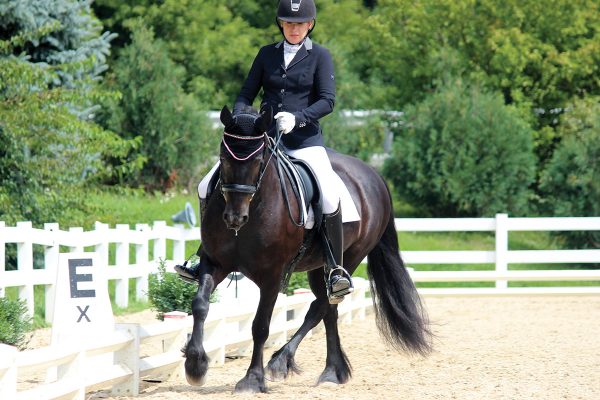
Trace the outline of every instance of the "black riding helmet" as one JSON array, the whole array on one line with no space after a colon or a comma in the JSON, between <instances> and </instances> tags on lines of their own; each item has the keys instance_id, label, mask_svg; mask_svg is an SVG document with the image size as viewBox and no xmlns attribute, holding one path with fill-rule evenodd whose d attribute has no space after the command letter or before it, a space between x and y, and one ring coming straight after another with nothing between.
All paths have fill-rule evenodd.
<instances>
[{"instance_id":1,"label":"black riding helmet","mask_svg":"<svg viewBox=\"0 0 600 400\"><path fill-rule=\"evenodd\" d=\"M283 30L279 22L279 21L294 22L305 22L314 21L313 26L308 33L309 35L314 28L314 24L316 23L316 8L314 0L280 0L277 12L276 22L283 35Z\"/></svg>"}]
</instances>

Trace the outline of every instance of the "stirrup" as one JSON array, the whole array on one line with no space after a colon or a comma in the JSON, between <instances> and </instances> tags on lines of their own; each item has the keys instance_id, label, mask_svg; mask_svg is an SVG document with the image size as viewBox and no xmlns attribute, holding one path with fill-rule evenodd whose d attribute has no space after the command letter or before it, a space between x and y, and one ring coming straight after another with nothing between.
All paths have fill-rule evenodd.
<instances>
[{"instance_id":1,"label":"stirrup","mask_svg":"<svg viewBox=\"0 0 600 400\"><path fill-rule=\"evenodd\" d=\"M188 260L186 260L183 265L177 265L173 268L177 273L180 279L187 283L192 284L198 284L199 280L195 273L197 270L199 264L194 264L190 267L187 267Z\"/></svg>"},{"instance_id":2,"label":"stirrup","mask_svg":"<svg viewBox=\"0 0 600 400\"><path fill-rule=\"evenodd\" d=\"M342 302L346 294L352 293L354 289L352 281L349 273L341 266L337 266L337 267L330 270L328 278L326 285L327 289L327 293L330 304L338 304ZM338 275L333 275L334 271L339 271L338 270L342 273Z\"/></svg>"}]
</instances>

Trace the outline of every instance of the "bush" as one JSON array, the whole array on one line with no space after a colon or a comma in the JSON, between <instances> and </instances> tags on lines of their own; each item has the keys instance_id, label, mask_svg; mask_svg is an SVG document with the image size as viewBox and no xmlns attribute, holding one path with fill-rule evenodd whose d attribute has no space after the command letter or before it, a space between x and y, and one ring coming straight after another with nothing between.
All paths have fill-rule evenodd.
<instances>
[{"instance_id":1,"label":"bush","mask_svg":"<svg viewBox=\"0 0 600 400\"><path fill-rule=\"evenodd\" d=\"M570 107L568 112L563 115L560 128L563 140L558 146L540 178L540 192L543 200L542 205L542 211L553 216L573 217L578 216L600 216L600 99L596 97L578 101ZM560 233L569 246L580 248L600 248L600 231L575 231Z\"/></svg>"},{"instance_id":2,"label":"bush","mask_svg":"<svg viewBox=\"0 0 600 400\"><path fill-rule=\"evenodd\" d=\"M157 318L163 320L164 313L172 311L181 311L191 315L192 301L197 291L198 286L187 283L180 279L176 273L167 272L164 261L162 259L158 268L159 273L149 275L149 289L148 296L153 308L158 311ZM215 301L214 292L209 301Z\"/></svg>"},{"instance_id":3,"label":"bush","mask_svg":"<svg viewBox=\"0 0 600 400\"><path fill-rule=\"evenodd\" d=\"M392 181L395 189L401 197L420 209L424 215L449 217L468 216L491 216L499 212L509 212L513 214L523 214L527 211L530 194L529 185L533 183L535 171L535 157L533 151L532 131L513 107L505 106L501 96L486 92L476 87L470 87L459 81L441 87L422 102L406 109L405 129L399 132L395 140L392 155L384 164L384 176Z\"/></svg>"},{"instance_id":4,"label":"bush","mask_svg":"<svg viewBox=\"0 0 600 400\"><path fill-rule=\"evenodd\" d=\"M376 153L382 153L385 133L384 128L384 124L379 116L375 115L369 117L362 120L348 118L344 118L341 112L335 112L323 120L323 132L326 145L341 153L349 155L368 161L371 156Z\"/></svg>"},{"instance_id":5,"label":"bush","mask_svg":"<svg viewBox=\"0 0 600 400\"><path fill-rule=\"evenodd\" d=\"M28 342L28 337L27 333L31 330L32 325L31 318L28 314L25 302L20 300L11 300L7 298L0 298L0 343L15 346L23 350Z\"/></svg>"}]
</instances>

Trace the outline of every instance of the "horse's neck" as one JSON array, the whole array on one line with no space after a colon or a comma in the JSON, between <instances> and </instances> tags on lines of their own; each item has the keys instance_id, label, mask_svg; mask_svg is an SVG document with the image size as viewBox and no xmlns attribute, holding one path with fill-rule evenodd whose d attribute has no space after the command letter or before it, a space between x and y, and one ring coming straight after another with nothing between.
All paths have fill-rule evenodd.
<instances>
[{"instance_id":1,"label":"horse's neck","mask_svg":"<svg viewBox=\"0 0 600 400\"><path fill-rule=\"evenodd\" d=\"M277 213L280 209L288 213L283 207L284 203L280 180L277 170L277 161L275 157L273 157L266 168L264 176L256 196L252 203L255 212L259 210L275 218L278 217ZM264 222L267 224L272 224L275 220L272 218L268 218ZM288 185L288 193L292 192L287 181L284 177L284 184Z\"/></svg>"}]
</instances>

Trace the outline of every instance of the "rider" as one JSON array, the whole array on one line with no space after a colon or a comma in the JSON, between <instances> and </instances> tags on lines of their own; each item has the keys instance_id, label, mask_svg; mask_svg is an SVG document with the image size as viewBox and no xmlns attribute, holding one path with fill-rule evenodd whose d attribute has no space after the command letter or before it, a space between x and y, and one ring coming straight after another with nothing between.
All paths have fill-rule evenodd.
<instances>
[{"instance_id":1,"label":"rider","mask_svg":"<svg viewBox=\"0 0 600 400\"><path fill-rule=\"evenodd\" d=\"M311 41L309 35L314 27L316 18L316 8L313 0L279 0L276 22L284 37L282 41L261 48L253 63L246 80L235 102L234 115L253 103L261 88L264 92L260 107L271 106L276 113L274 117L281 132L285 152L295 158L301 159L308 163L316 173L323 196L323 221L322 230L325 246L331 249L335 265L328 265L326 278L329 300L333 304L341 303L344 295L350 293L353 288L350 276L343 267L343 232L340 194L349 196L348 190L333 169L325 149L319 119L332 112L335 100L335 83L333 61L327 49ZM218 166L218 162L198 186L201 217L205 208L209 183ZM197 276L198 264L189 268L184 265L175 268L179 274L189 278ZM358 213L350 199L350 207L345 207L352 220L358 220ZM275 122L268 133L274 136Z\"/></svg>"}]
</instances>

